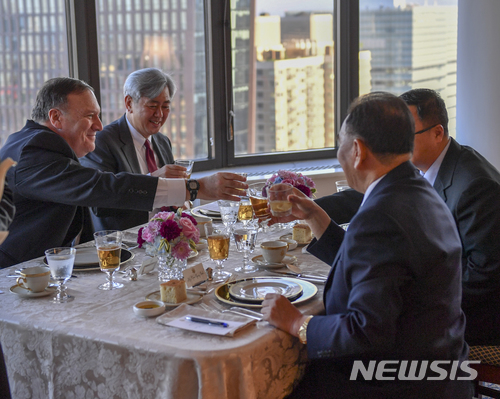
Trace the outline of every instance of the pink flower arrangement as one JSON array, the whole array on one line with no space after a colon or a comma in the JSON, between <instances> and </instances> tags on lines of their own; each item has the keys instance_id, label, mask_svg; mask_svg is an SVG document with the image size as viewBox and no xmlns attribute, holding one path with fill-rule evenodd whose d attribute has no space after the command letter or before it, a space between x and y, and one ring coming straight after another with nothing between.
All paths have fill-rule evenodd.
<instances>
[{"instance_id":1,"label":"pink flower arrangement","mask_svg":"<svg viewBox=\"0 0 500 399\"><path fill-rule=\"evenodd\" d=\"M316 191L315 184L312 179L299 173L284 170L280 170L272 176L267 180L265 189L267 192L267 188L274 184L283 183L289 183L311 199Z\"/></svg>"},{"instance_id":2,"label":"pink flower arrangement","mask_svg":"<svg viewBox=\"0 0 500 399\"><path fill-rule=\"evenodd\" d=\"M179 260L184 260L188 258L192 250L196 248L195 244L199 242L200 236L196 220L191 216L185 213L181 213L180 208L177 212L163 211L156 214L145 227L139 229L137 241L140 249L144 244L151 253L164 251Z\"/></svg>"}]
</instances>

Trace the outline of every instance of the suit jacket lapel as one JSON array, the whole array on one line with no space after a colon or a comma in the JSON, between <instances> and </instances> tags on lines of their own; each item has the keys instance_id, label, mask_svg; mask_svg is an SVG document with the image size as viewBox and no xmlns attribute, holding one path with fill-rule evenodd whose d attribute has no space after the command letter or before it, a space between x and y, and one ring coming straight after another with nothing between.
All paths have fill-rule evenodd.
<instances>
[{"instance_id":1,"label":"suit jacket lapel","mask_svg":"<svg viewBox=\"0 0 500 399\"><path fill-rule=\"evenodd\" d=\"M461 149L459 144L452 138L450 138L451 142L447 152L444 158L437 175L434 183L434 187L437 192L440 196L445 202L447 201L446 190L452 184L452 180L454 172L460 153Z\"/></svg>"},{"instance_id":2,"label":"suit jacket lapel","mask_svg":"<svg viewBox=\"0 0 500 399\"><path fill-rule=\"evenodd\" d=\"M131 169L135 173L141 173L141 169L139 163L134 143L127 123L125 114L120 118L119 125L119 130L118 134L121 142L121 150Z\"/></svg>"},{"instance_id":3,"label":"suit jacket lapel","mask_svg":"<svg viewBox=\"0 0 500 399\"><path fill-rule=\"evenodd\" d=\"M169 159L170 154L165 151L161 150L159 144L162 139L157 137L162 133L157 133L153 135L152 134L153 149L158 158L160 165L158 166L162 167L167 164L171 164L174 162L173 159Z\"/></svg>"}]
</instances>

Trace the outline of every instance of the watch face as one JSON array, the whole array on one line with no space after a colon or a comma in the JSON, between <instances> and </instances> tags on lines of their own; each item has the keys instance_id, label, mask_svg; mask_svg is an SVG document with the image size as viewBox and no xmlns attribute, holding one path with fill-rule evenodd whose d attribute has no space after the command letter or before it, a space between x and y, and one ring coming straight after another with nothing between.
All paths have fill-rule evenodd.
<instances>
[{"instance_id":1,"label":"watch face","mask_svg":"<svg viewBox=\"0 0 500 399\"><path fill-rule=\"evenodd\" d=\"M195 190L196 190L198 185L197 184L195 181L190 181L189 184L189 188Z\"/></svg>"}]
</instances>

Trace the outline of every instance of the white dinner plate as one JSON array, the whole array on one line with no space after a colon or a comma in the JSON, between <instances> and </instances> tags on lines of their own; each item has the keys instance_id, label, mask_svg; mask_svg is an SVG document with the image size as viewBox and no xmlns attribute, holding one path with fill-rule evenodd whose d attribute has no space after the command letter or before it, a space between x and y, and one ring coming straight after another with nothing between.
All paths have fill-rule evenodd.
<instances>
[{"instance_id":1,"label":"white dinner plate","mask_svg":"<svg viewBox=\"0 0 500 399\"><path fill-rule=\"evenodd\" d=\"M268 263L264 260L263 255L257 255L251 259L252 262L260 268L265 269L277 269L281 268L286 267L285 263L291 263L293 264L297 262L297 258L294 256L289 255L285 255L282 262L274 263Z\"/></svg>"},{"instance_id":2,"label":"white dinner plate","mask_svg":"<svg viewBox=\"0 0 500 399\"><path fill-rule=\"evenodd\" d=\"M174 308L184 303L189 305L192 304L196 303L202 299L203 295L190 292L187 292L187 299L181 302L177 303L173 303L163 302L167 308L168 307ZM156 291L146 295L146 299L149 300L160 301L161 303L161 295L160 291Z\"/></svg>"},{"instance_id":3,"label":"white dinner plate","mask_svg":"<svg viewBox=\"0 0 500 399\"><path fill-rule=\"evenodd\" d=\"M192 215L200 217L208 217L212 219L214 221L222 221L220 211L217 211L209 209L203 208L203 206L197 206L199 207L192 208L190 211Z\"/></svg>"},{"instance_id":4,"label":"white dinner plate","mask_svg":"<svg viewBox=\"0 0 500 399\"><path fill-rule=\"evenodd\" d=\"M304 242L300 241L297 241L297 244L300 246L308 245L312 240L312 238L309 240ZM279 237L281 238L279 239L293 239L292 233L290 233Z\"/></svg>"},{"instance_id":5,"label":"white dinner plate","mask_svg":"<svg viewBox=\"0 0 500 399\"><path fill-rule=\"evenodd\" d=\"M216 288L215 293L216 298L220 301L224 303L228 304L232 306L238 306L252 308L261 308L261 304L256 304L238 301L232 298L229 294L230 285L235 284L241 281L246 280L252 279L253 278L238 280L234 282L223 284ZM315 296L319 289L313 284L307 281L297 279L293 278L281 277L277 277L274 279L281 280L285 280L292 281L296 283L301 285L303 290L301 296L295 300L291 301L294 304L298 304L306 301L310 299ZM271 277L261 277L268 279ZM253 279L258 279L257 277Z\"/></svg>"},{"instance_id":6,"label":"white dinner plate","mask_svg":"<svg viewBox=\"0 0 500 399\"><path fill-rule=\"evenodd\" d=\"M277 280L274 278L253 278L251 279L238 282L238 283L229 285L229 293L232 299L240 301L255 303L262 303L267 293L274 293L282 295L291 300L298 298L302 293L303 289L301 285L293 281L285 280L286 279Z\"/></svg>"},{"instance_id":7,"label":"white dinner plate","mask_svg":"<svg viewBox=\"0 0 500 399\"><path fill-rule=\"evenodd\" d=\"M77 248L76 251L74 266L74 271L82 272L83 271L93 271L100 270L99 264L99 260L97 255L97 251L95 247L87 247L83 248ZM121 269L123 265L132 260L135 256L135 254L128 250L122 248L120 258L121 258L120 269ZM48 265L45 257L42 261L47 265Z\"/></svg>"},{"instance_id":8,"label":"white dinner plate","mask_svg":"<svg viewBox=\"0 0 500 399\"><path fill-rule=\"evenodd\" d=\"M35 298L47 296L52 294L56 292L58 288L52 287L48 287L43 291L34 293L25 288L18 285L17 285L10 287L10 292L11 292L23 298Z\"/></svg>"}]
</instances>

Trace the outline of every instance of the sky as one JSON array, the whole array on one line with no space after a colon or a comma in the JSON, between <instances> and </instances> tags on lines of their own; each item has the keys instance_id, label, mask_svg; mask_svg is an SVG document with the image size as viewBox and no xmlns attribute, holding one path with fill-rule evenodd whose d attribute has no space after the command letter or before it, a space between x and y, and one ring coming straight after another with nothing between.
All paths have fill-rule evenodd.
<instances>
[{"instance_id":1,"label":"sky","mask_svg":"<svg viewBox=\"0 0 500 399\"><path fill-rule=\"evenodd\" d=\"M272 15L278 15L283 16L286 11L292 12L307 11L312 11L317 12L322 11L333 12L333 1L331 0L277 0L256 0L256 7L257 15L266 12ZM389 6L393 5L393 0L360 0L360 10L367 7L372 8L379 8L380 5ZM432 5L436 3L438 5L457 5L458 0L407 0L408 5L410 3L421 5Z\"/></svg>"}]
</instances>

